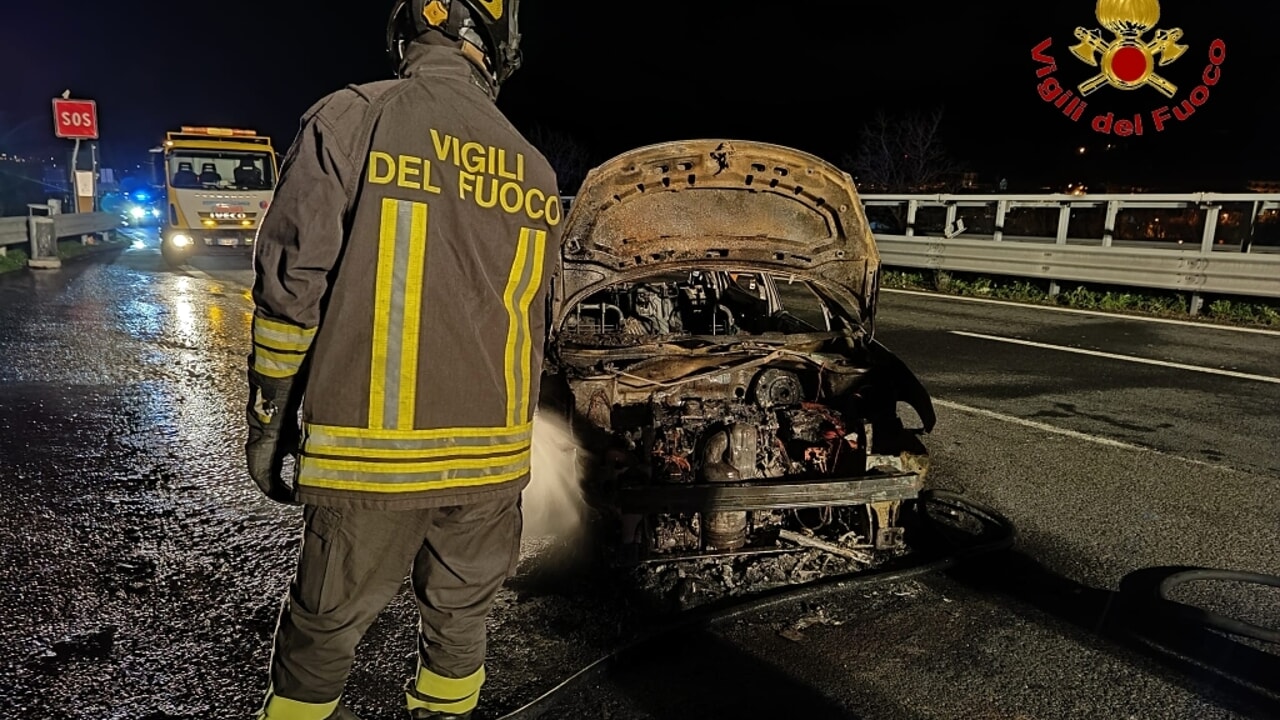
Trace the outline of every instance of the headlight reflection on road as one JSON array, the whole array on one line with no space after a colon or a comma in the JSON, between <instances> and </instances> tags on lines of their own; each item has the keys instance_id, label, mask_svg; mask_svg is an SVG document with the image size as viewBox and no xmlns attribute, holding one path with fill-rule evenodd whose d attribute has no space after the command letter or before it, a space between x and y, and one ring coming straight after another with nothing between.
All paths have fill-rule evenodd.
<instances>
[{"instance_id":1,"label":"headlight reflection on road","mask_svg":"<svg viewBox=\"0 0 1280 720\"><path fill-rule=\"evenodd\" d=\"M190 341L196 331L195 322L195 314L193 305L188 297L184 296L176 297L174 307L177 324L176 331L181 336L184 341Z\"/></svg>"},{"instance_id":2,"label":"headlight reflection on road","mask_svg":"<svg viewBox=\"0 0 1280 720\"><path fill-rule=\"evenodd\" d=\"M191 293L193 289L192 278L185 276L175 278L175 292L173 296L173 305L176 324L176 331L184 342L192 342L196 329L196 322L195 309L191 299Z\"/></svg>"}]
</instances>

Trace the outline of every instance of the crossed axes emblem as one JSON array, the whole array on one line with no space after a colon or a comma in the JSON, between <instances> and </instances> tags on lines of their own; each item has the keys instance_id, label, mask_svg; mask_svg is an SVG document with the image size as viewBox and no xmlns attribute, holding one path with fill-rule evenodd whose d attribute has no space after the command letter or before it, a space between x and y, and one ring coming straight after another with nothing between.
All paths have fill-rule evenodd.
<instances>
[{"instance_id":1,"label":"crossed axes emblem","mask_svg":"<svg viewBox=\"0 0 1280 720\"><path fill-rule=\"evenodd\" d=\"M1111 42L1106 42L1099 30L1077 27L1074 34L1081 42L1071 48L1072 53L1082 61L1092 66L1098 66L1101 58L1101 72L1080 84L1078 90L1083 97L1108 84L1121 89L1131 90L1150 84L1168 98L1173 98L1177 91L1176 86L1153 71L1158 57L1158 66L1165 66L1176 60L1187 50L1187 46L1176 44L1183 34L1182 29L1156 30L1150 43L1144 42L1140 33L1117 34ZM1117 57L1122 57L1131 64L1138 53L1144 68L1141 73L1125 77L1118 74L1114 64Z\"/></svg>"}]
</instances>

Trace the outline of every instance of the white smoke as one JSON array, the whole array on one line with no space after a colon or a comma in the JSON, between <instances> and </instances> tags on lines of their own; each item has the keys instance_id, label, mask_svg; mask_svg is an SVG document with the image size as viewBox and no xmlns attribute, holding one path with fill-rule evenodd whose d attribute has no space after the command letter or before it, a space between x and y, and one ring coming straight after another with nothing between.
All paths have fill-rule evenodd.
<instances>
[{"instance_id":1,"label":"white smoke","mask_svg":"<svg viewBox=\"0 0 1280 720\"><path fill-rule=\"evenodd\" d=\"M524 537L526 541L551 540L569 541L575 539L582 528L586 515L586 507L581 488L582 483L580 458L584 452L574 441L571 430L562 418L553 413L534 412L532 438L531 479L523 495L524 525Z\"/></svg>"}]
</instances>

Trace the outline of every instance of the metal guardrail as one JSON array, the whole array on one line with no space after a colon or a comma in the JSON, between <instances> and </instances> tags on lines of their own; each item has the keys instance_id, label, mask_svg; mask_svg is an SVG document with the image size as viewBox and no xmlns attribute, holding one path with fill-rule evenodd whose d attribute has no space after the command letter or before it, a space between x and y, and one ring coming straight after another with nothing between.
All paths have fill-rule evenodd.
<instances>
[{"instance_id":1,"label":"metal guardrail","mask_svg":"<svg viewBox=\"0 0 1280 720\"><path fill-rule=\"evenodd\" d=\"M1159 289L1182 292L1280 298L1280 255L1168 250L1124 246L1096 247L1029 242L996 242L981 239L892 236L876 234L883 266L1034 278L1053 282L1066 281Z\"/></svg>"},{"instance_id":2,"label":"metal guardrail","mask_svg":"<svg viewBox=\"0 0 1280 720\"><path fill-rule=\"evenodd\" d=\"M90 212L88 213L61 213L48 216L42 215L33 216L40 222L52 221L54 239L73 237L102 233L120 228L123 224L121 218L116 214L104 212ZM31 228L32 216L26 217L8 217L0 218L0 254L4 253L8 247L30 248L31 239Z\"/></svg>"},{"instance_id":3,"label":"metal guardrail","mask_svg":"<svg viewBox=\"0 0 1280 720\"><path fill-rule=\"evenodd\" d=\"M7 246L20 244L29 242L27 217L9 217L0 219L0 253Z\"/></svg>"},{"instance_id":4,"label":"metal guardrail","mask_svg":"<svg viewBox=\"0 0 1280 720\"><path fill-rule=\"evenodd\" d=\"M1192 310L1198 311L1202 293L1280 298L1280 253L1257 244L1260 227L1274 227L1280 236L1280 194L1196 194L1004 195L862 195L885 266L1037 278L1051 281L1051 293L1057 293L1057 280L1192 292ZM1014 213L1030 210L1019 220ZM925 212L941 217L921 218Z\"/></svg>"},{"instance_id":5,"label":"metal guardrail","mask_svg":"<svg viewBox=\"0 0 1280 720\"><path fill-rule=\"evenodd\" d=\"M57 214L53 216L56 237L59 239L106 232L120 228L123 224L121 217L115 214L106 212L90 212L86 213Z\"/></svg>"}]
</instances>

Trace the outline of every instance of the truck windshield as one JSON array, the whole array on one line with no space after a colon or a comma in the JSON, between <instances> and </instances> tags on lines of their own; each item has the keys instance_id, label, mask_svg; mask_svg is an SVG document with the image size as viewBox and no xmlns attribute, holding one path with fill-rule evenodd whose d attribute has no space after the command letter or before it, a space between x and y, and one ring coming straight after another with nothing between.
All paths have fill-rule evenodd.
<instances>
[{"instance_id":1,"label":"truck windshield","mask_svg":"<svg viewBox=\"0 0 1280 720\"><path fill-rule=\"evenodd\" d=\"M173 188L201 189L273 190L276 181L272 156L265 152L190 150L175 149L169 153L169 175Z\"/></svg>"}]
</instances>

